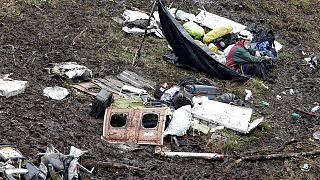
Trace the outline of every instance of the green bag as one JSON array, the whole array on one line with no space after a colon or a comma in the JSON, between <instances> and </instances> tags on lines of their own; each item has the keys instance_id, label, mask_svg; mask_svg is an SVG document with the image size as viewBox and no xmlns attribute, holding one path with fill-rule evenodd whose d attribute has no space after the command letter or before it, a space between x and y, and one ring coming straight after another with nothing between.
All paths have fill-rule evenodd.
<instances>
[{"instance_id":1,"label":"green bag","mask_svg":"<svg viewBox=\"0 0 320 180\"><path fill-rule=\"evenodd\" d=\"M184 22L183 26L189 34L195 38L196 39L202 39L202 36L203 38L205 32L203 28L196 23L192 21L190 21L185 23Z\"/></svg>"}]
</instances>

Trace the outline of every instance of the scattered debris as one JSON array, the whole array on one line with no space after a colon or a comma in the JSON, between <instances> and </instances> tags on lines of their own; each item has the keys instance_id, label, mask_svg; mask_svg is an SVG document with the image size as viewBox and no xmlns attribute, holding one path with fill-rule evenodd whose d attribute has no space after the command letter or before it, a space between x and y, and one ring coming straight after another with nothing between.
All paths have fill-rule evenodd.
<instances>
[{"instance_id":1,"label":"scattered debris","mask_svg":"<svg viewBox=\"0 0 320 180\"><path fill-rule=\"evenodd\" d=\"M215 101L209 100L205 97L199 97L201 98L194 97L193 100L194 106L192 109L192 116L209 122L215 124L222 125L233 130L244 133L248 133L260 124L263 120L263 118L258 119L250 123L252 112L251 108L240 107L219 102Z\"/></svg>"},{"instance_id":2,"label":"scattered debris","mask_svg":"<svg viewBox=\"0 0 320 180\"><path fill-rule=\"evenodd\" d=\"M311 109L311 113L312 111L313 113L318 111L320 108L320 106L318 105L316 106Z\"/></svg>"},{"instance_id":3,"label":"scattered debris","mask_svg":"<svg viewBox=\"0 0 320 180\"><path fill-rule=\"evenodd\" d=\"M276 99L279 100L283 99L282 98L280 95L276 95Z\"/></svg>"},{"instance_id":4,"label":"scattered debris","mask_svg":"<svg viewBox=\"0 0 320 180\"><path fill-rule=\"evenodd\" d=\"M300 166L301 171L305 172L309 172L311 170L311 166L309 164L305 163L304 164Z\"/></svg>"},{"instance_id":5,"label":"scattered debris","mask_svg":"<svg viewBox=\"0 0 320 180\"><path fill-rule=\"evenodd\" d=\"M53 87L46 87L43 91L43 95L52 99L57 100L61 100L65 98L65 97L69 95L69 93L68 89L61 87L55 86Z\"/></svg>"},{"instance_id":6,"label":"scattered debris","mask_svg":"<svg viewBox=\"0 0 320 180\"><path fill-rule=\"evenodd\" d=\"M28 84L28 82L26 81L14 80L8 77L13 74L4 74L6 75L1 75L0 80L0 96L5 96L6 98L14 96L19 94L24 93L25 90Z\"/></svg>"},{"instance_id":7,"label":"scattered debris","mask_svg":"<svg viewBox=\"0 0 320 180\"><path fill-rule=\"evenodd\" d=\"M22 162L26 159L16 147L9 145L0 145L0 173L2 173L4 177L5 178L11 180L11 179L15 179L15 177L19 177L22 175L27 173L28 171L27 169L21 168L22 166Z\"/></svg>"},{"instance_id":8,"label":"scattered debris","mask_svg":"<svg viewBox=\"0 0 320 180\"><path fill-rule=\"evenodd\" d=\"M298 111L306 115L317 117L319 117L320 115L313 113L311 113L302 109L297 107L291 106L291 110L292 109L296 111Z\"/></svg>"},{"instance_id":9,"label":"scattered debris","mask_svg":"<svg viewBox=\"0 0 320 180\"><path fill-rule=\"evenodd\" d=\"M171 152L158 146L158 147L155 148L155 154L158 154L162 156L169 157L189 157L200 158L210 160L216 160L223 161L224 159L224 155L219 154L215 153L203 153L185 152Z\"/></svg>"},{"instance_id":10,"label":"scattered debris","mask_svg":"<svg viewBox=\"0 0 320 180\"><path fill-rule=\"evenodd\" d=\"M210 123L206 121L200 120L202 119L192 118L191 124L190 127L194 135L194 131L197 130L197 131L202 133L205 134L212 133L216 131L217 130L224 129L224 126L220 126L215 124Z\"/></svg>"},{"instance_id":11,"label":"scattered debris","mask_svg":"<svg viewBox=\"0 0 320 180\"><path fill-rule=\"evenodd\" d=\"M292 113L291 116L291 117L296 118L301 118L302 116L300 114L296 113Z\"/></svg>"},{"instance_id":12,"label":"scattered debris","mask_svg":"<svg viewBox=\"0 0 320 180\"><path fill-rule=\"evenodd\" d=\"M317 131L313 133L313 138L316 140L320 140L320 131Z\"/></svg>"},{"instance_id":13,"label":"scattered debris","mask_svg":"<svg viewBox=\"0 0 320 180\"><path fill-rule=\"evenodd\" d=\"M265 101L263 101L261 102L263 107L269 107L270 103L269 105L269 102Z\"/></svg>"},{"instance_id":14,"label":"scattered debris","mask_svg":"<svg viewBox=\"0 0 320 180\"><path fill-rule=\"evenodd\" d=\"M92 77L92 71L86 67L81 65L79 65L75 62L62 62L60 63L52 63L50 64L50 68L45 68L48 70L49 74L55 74L62 77L66 77L70 79L76 78L80 78L86 81L90 81Z\"/></svg>"},{"instance_id":15,"label":"scattered debris","mask_svg":"<svg viewBox=\"0 0 320 180\"><path fill-rule=\"evenodd\" d=\"M173 8L169 9L169 11L173 17L174 17L178 20L183 21L194 21L196 20L196 16L194 15L195 14L187 13L181 10L177 10L176 8ZM159 21L161 20L158 17Z\"/></svg>"},{"instance_id":16,"label":"scattered debris","mask_svg":"<svg viewBox=\"0 0 320 180\"><path fill-rule=\"evenodd\" d=\"M317 61L317 56L313 56L309 57L303 59L308 63L306 64L310 65L311 68L316 69L317 69L318 62Z\"/></svg>"},{"instance_id":17,"label":"scattered debris","mask_svg":"<svg viewBox=\"0 0 320 180\"><path fill-rule=\"evenodd\" d=\"M292 95L296 92L292 89L290 89L289 92L290 95Z\"/></svg>"},{"instance_id":18,"label":"scattered debris","mask_svg":"<svg viewBox=\"0 0 320 180\"><path fill-rule=\"evenodd\" d=\"M142 12L129 10L125 10L122 15L125 20L124 23L125 26L121 29L127 33L134 34L143 34L145 33L145 29L147 26L147 33L153 33L160 38L162 38L164 37L161 30L158 25L155 19L151 17L149 24L148 23L149 15L146 15L148 14Z\"/></svg>"},{"instance_id":19,"label":"scattered debris","mask_svg":"<svg viewBox=\"0 0 320 180\"><path fill-rule=\"evenodd\" d=\"M82 155L88 151L83 151L73 146L71 146L69 155L66 155L61 153L51 145L49 145L45 153L40 153L38 154L42 156L41 159L41 163L39 167L39 168L42 172L46 172L45 175L54 179L78 179L79 175L78 174L80 169L86 172L91 174L93 172L94 168L94 167L90 170L89 170L83 166L78 162L78 158Z\"/></svg>"},{"instance_id":20,"label":"scattered debris","mask_svg":"<svg viewBox=\"0 0 320 180\"><path fill-rule=\"evenodd\" d=\"M191 107L190 105L186 105L186 106L181 107L173 112L173 115L170 123L166 130L165 129L164 136L170 135L181 136L182 136L186 133L190 126L191 114Z\"/></svg>"},{"instance_id":21,"label":"scattered debris","mask_svg":"<svg viewBox=\"0 0 320 180\"><path fill-rule=\"evenodd\" d=\"M140 76L133 72L126 70L122 72L116 77L120 80L124 82L126 82L130 84L135 87L140 88L150 88L154 90L155 88L156 83L150 80L144 78Z\"/></svg>"},{"instance_id":22,"label":"scattered debris","mask_svg":"<svg viewBox=\"0 0 320 180\"><path fill-rule=\"evenodd\" d=\"M245 101L249 101L251 99L252 95L252 94L251 90L245 89L246 96L245 97Z\"/></svg>"},{"instance_id":23,"label":"scattered debris","mask_svg":"<svg viewBox=\"0 0 320 180\"><path fill-rule=\"evenodd\" d=\"M126 85L124 85L121 89L120 93L123 93L123 91L128 91L126 92L134 93L140 96L140 95L145 94L147 94L147 91L146 90L137 88L132 86Z\"/></svg>"}]
</instances>

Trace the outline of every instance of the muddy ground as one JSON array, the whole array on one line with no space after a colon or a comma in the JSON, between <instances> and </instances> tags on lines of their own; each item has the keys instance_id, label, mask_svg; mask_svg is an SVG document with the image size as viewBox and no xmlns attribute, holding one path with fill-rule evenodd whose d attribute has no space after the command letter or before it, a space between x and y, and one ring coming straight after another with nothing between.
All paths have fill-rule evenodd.
<instances>
[{"instance_id":1,"label":"muddy ground","mask_svg":"<svg viewBox=\"0 0 320 180\"><path fill-rule=\"evenodd\" d=\"M144 0L113 1L109 0L85 1L53 1L42 2L35 0L1 1L0 6L0 74L13 73L12 78L29 81L29 85L24 94L8 98L0 97L0 143L16 145L27 158L35 158L37 153L43 152L48 144L53 144L59 151L67 153L71 145L90 151L82 159L83 164L98 161L112 161L124 163L141 168L143 171L130 170L98 166L92 175L82 173L83 179L225 179L320 179L320 158L315 156L248 162L234 164L235 160L246 152L267 149L277 149L294 137L298 142L287 145L280 153L298 152L319 150L319 141L313 141L312 133L320 129L320 113L312 115L296 111L293 106L309 113L315 102L320 102L320 71L306 66L301 54L302 50L309 54L320 55L319 2L315 0L259 1L238 0L234 1L208 1L184 0L174 1L173 6L189 12L196 13L198 8L203 8L246 25L256 23L273 29L277 40L285 46L279 53L278 64L271 73L275 78L275 84L265 83L270 89L265 90L258 85L257 80L243 83L219 80L209 76L227 92L232 92L240 96L244 95L244 88L250 88L254 90L252 107L256 114L265 116L266 122L248 135L241 135L225 129L222 133L228 140L221 142L211 141L209 136L183 137L189 142L199 146L174 147L176 151L211 152L223 153L228 156L224 162L217 162L188 158L165 158L153 155L153 146L142 146L143 150L132 152L127 152L101 140L103 120L91 118L88 114L93 98L85 94L73 94L59 102L42 96L42 90L48 86L61 86L69 88L73 81L50 77L44 68L53 62L75 61L92 69L95 77L101 77L118 74L126 68L157 82L168 81L176 82L181 77L188 75L199 77L206 75L177 68L163 61L161 55L168 51L166 41L153 36L148 36L142 51L141 61L132 67L131 61L142 37L127 34L121 31L121 25L114 21L112 17L120 17L125 9L138 9L149 12L153 2ZM311 169L308 173L301 171L299 166L305 163L311 164ZM294 120L289 116L294 112L300 113L302 117ZM260 106L262 100L268 101L271 105L266 108ZM294 89L294 95L288 94L290 88ZM275 99L276 95L282 95L282 100ZM286 95L282 94L283 91L288 91ZM167 0L167 6L172 2Z\"/></svg>"}]
</instances>

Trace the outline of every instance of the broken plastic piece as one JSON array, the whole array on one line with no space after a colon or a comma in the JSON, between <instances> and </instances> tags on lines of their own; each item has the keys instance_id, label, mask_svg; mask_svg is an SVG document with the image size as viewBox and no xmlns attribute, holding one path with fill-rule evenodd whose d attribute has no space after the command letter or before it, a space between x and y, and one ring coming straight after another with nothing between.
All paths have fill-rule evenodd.
<instances>
[{"instance_id":1,"label":"broken plastic piece","mask_svg":"<svg viewBox=\"0 0 320 180\"><path fill-rule=\"evenodd\" d=\"M65 98L65 97L69 95L69 91L65 88L56 86L54 87L46 87L43 91L43 95L52 99L57 100L61 100Z\"/></svg>"},{"instance_id":2,"label":"broken plastic piece","mask_svg":"<svg viewBox=\"0 0 320 180\"><path fill-rule=\"evenodd\" d=\"M28 82L27 81L13 80L10 78L8 77L12 74L6 74L5 76L4 74L2 78L0 78L0 96L4 96L8 98L9 97L14 96L20 94L24 92L28 84Z\"/></svg>"},{"instance_id":3,"label":"broken plastic piece","mask_svg":"<svg viewBox=\"0 0 320 180\"><path fill-rule=\"evenodd\" d=\"M245 97L245 101L249 101L251 99L252 95L252 94L251 90L245 89L246 96Z\"/></svg>"},{"instance_id":4,"label":"broken plastic piece","mask_svg":"<svg viewBox=\"0 0 320 180\"><path fill-rule=\"evenodd\" d=\"M121 91L119 92L127 91L141 95L144 94L148 93L147 92L147 91L142 89L136 88L132 86L126 85L124 85L121 89Z\"/></svg>"},{"instance_id":5,"label":"broken plastic piece","mask_svg":"<svg viewBox=\"0 0 320 180\"><path fill-rule=\"evenodd\" d=\"M293 113L292 112L291 117L296 118L301 118L301 115L297 113Z\"/></svg>"},{"instance_id":6,"label":"broken plastic piece","mask_svg":"<svg viewBox=\"0 0 320 180\"><path fill-rule=\"evenodd\" d=\"M313 133L313 138L316 140L320 140L320 131L317 131Z\"/></svg>"},{"instance_id":7,"label":"broken plastic piece","mask_svg":"<svg viewBox=\"0 0 320 180\"><path fill-rule=\"evenodd\" d=\"M311 109L311 112L315 112L319 110L320 108L320 106L318 105L314 107Z\"/></svg>"},{"instance_id":8,"label":"broken plastic piece","mask_svg":"<svg viewBox=\"0 0 320 180\"><path fill-rule=\"evenodd\" d=\"M191 113L191 107L190 105L186 105L174 111L172 119L169 125L165 131L164 134L164 136L170 135L183 136L189 128L190 127Z\"/></svg>"}]
</instances>

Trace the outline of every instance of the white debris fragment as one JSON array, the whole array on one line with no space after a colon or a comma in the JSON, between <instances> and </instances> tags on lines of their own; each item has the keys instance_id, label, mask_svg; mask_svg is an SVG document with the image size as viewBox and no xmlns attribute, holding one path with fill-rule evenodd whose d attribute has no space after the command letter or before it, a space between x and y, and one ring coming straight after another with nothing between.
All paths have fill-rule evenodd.
<instances>
[{"instance_id":1,"label":"white debris fragment","mask_svg":"<svg viewBox=\"0 0 320 180\"><path fill-rule=\"evenodd\" d=\"M43 95L52 99L59 100L61 100L65 98L69 93L69 91L65 88L56 86L54 87L46 87L43 91Z\"/></svg>"},{"instance_id":2,"label":"white debris fragment","mask_svg":"<svg viewBox=\"0 0 320 180\"><path fill-rule=\"evenodd\" d=\"M317 140L320 140L320 131L317 131L313 133L313 138Z\"/></svg>"},{"instance_id":3,"label":"white debris fragment","mask_svg":"<svg viewBox=\"0 0 320 180\"><path fill-rule=\"evenodd\" d=\"M196 21L196 16L194 14L188 13L185 12L181 10L177 10L176 8L172 8L170 9L169 10L169 11L173 17L174 17L178 20L183 21Z\"/></svg>"},{"instance_id":4,"label":"white debris fragment","mask_svg":"<svg viewBox=\"0 0 320 180\"><path fill-rule=\"evenodd\" d=\"M290 95L292 95L296 92L292 89L290 89L289 92Z\"/></svg>"},{"instance_id":5,"label":"white debris fragment","mask_svg":"<svg viewBox=\"0 0 320 180\"><path fill-rule=\"evenodd\" d=\"M245 101L247 101L251 99L252 95L252 94L251 90L249 90L245 89L246 96L245 97Z\"/></svg>"},{"instance_id":6,"label":"white debris fragment","mask_svg":"<svg viewBox=\"0 0 320 180\"><path fill-rule=\"evenodd\" d=\"M282 98L280 95L276 95L276 99L279 100L283 99Z\"/></svg>"},{"instance_id":7,"label":"white debris fragment","mask_svg":"<svg viewBox=\"0 0 320 180\"><path fill-rule=\"evenodd\" d=\"M169 125L165 131L164 134L164 136L170 135L183 136L189 128L191 119L191 106L189 105L188 105L181 107L174 111L172 119Z\"/></svg>"},{"instance_id":8,"label":"white debris fragment","mask_svg":"<svg viewBox=\"0 0 320 180\"><path fill-rule=\"evenodd\" d=\"M78 77L82 77L83 79L87 80L92 78L92 71L86 67L78 64L75 62L64 62L60 63L54 63L50 64L54 67L50 68L49 67L49 72L60 76L65 76L69 78L70 79Z\"/></svg>"},{"instance_id":9,"label":"white debris fragment","mask_svg":"<svg viewBox=\"0 0 320 180\"><path fill-rule=\"evenodd\" d=\"M136 22L140 20L147 20L149 19L149 15L146 15L148 14L142 12L129 10L125 10L122 15L125 20L124 20L123 24L126 25L121 29L127 33L134 34L144 34L145 32L145 28L137 27L129 27L128 23L131 23ZM150 18L149 26L148 27L147 34L152 33L153 33L160 38L162 38L164 37L162 32L157 23L155 18ZM139 22L138 24L140 24Z\"/></svg>"},{"instance_id":10,"label":"white debris fragment","mask_svg":"<svg viewBox=\"0 0 320 180\"><path fill-rule=\"evenodd\" d=\"M252 112L253 110L250 108L240 107L219 102L210 100L206 97L194 97L193 100L194 107L193 107L191 112L193 117L215 124L222 125L233 130L244 133L248 133L257 126L263 121L263 117L254 121L250 123Z\"/></svg>"},{"instance_id":11,"label":"white debris fragment","mask_svg":"<svg viewBox=\"0 0 320 180\"><path fill-rule=\"evenodd\" d=\"M319 110L320 108L320 106L318 105L314 107L311 109L311 112L315 112Z\"/></svg>"},{"instance_id":12,"label":"white debris fragment","mask_svg":"<svg viewBox=\"0 0 320 180\"><path fill-rule=\"evenodd\" d=\"M28 82L26 81L14 80L8 77L12 74L4 74L6 75L1 75L0 80L0 96L5 96L6 98L20 94L24 92L28 84Z\"/></svg>"}]
</instances>

